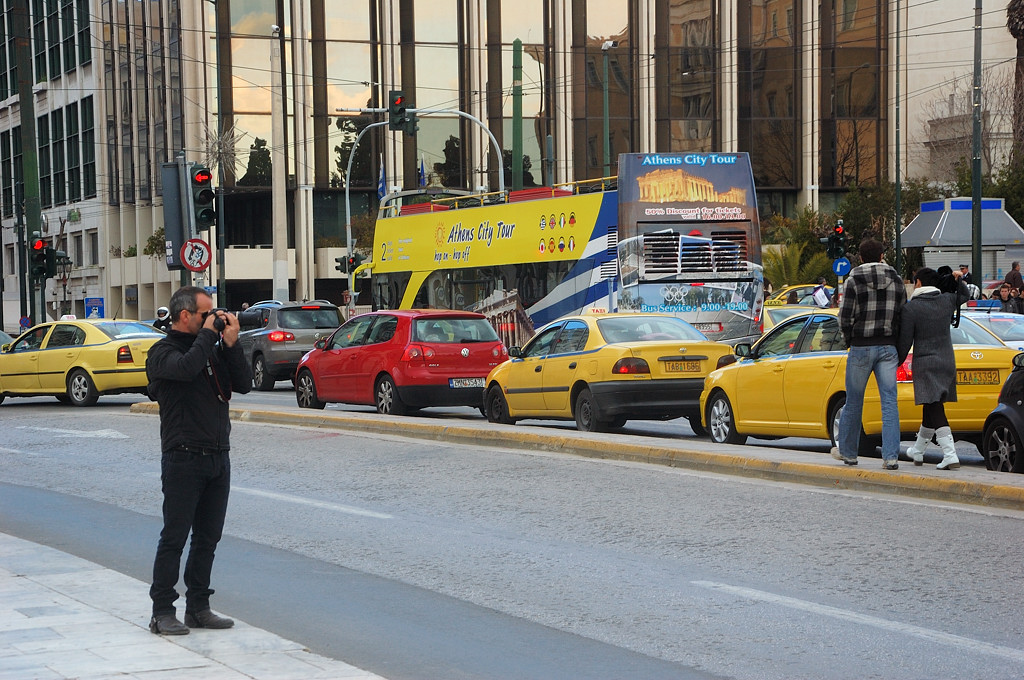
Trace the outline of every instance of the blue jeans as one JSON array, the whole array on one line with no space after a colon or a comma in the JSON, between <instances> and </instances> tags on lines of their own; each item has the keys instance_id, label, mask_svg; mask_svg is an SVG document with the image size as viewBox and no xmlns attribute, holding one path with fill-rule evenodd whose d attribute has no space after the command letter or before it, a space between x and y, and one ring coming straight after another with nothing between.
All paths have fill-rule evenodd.
<instances>
[{"instance_id":1,"label":"blue jeans","mask_svg":"<svg viewBox=\"0 0 1024 680\"><path fill-rule=\"evenodd\" d=\"M879 390L882 421L882 451L884 460L893 462L897 460L900 449L900 428L897 395L896 373L898 366L898 358L896 348L890 345L852 346L849 350L845 376L846 402L839 424L839 451L844 458L857 459L862 426L862 415L865 389L870 376L873 372Z\"/></svg>"}]
</instances>

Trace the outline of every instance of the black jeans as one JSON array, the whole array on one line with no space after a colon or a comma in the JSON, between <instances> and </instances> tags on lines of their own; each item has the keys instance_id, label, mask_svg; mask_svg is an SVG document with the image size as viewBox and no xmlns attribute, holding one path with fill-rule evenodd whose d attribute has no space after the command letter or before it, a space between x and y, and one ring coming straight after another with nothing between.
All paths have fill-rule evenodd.
<instances>
[{"instance_id":1,"label":"black jeans","mask_svg":"<svg viewBox=\"0 0 1024 680\"><path fill-rule=\"evenodd\" d=\"M172 449L162 455L163 525L153 569L153 581L150 591L154 615L175 614L174 602L179 597L175 587L179 577L181 556L190 532L192 536L184 574L186 589L186 611L196 612L209 608L211 571L216 547L222 534L230 487L230 461L227 451L210 455L200 455Z\"/></svg>"}]
</instances>

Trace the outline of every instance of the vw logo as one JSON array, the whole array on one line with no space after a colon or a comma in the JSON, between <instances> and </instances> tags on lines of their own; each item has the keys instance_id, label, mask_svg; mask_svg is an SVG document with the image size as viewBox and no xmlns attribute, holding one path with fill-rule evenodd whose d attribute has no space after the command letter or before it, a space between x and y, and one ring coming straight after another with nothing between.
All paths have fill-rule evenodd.
<instances>
[{"instance_id":1,"label":"vw logo","mask_svg":"<svg viewBox=\"0 0 1024 680\"><path fill-rule=\"evenodd\" d=\"M979 351L974 351L971 353L971 357L976 360L979 360L983 358L983 353Z\"/></svg>"},{"instance_id":2,"label":"vw logo","mask_svg":"<svg viewBox=\"0 0 1024 680\"><path fill-rule=\"evenodd\" d=\"M464 347L461 351L461 355L465 358L467 358L468 357L470 353L469 349Z\"/></svg>"}]
</instances>

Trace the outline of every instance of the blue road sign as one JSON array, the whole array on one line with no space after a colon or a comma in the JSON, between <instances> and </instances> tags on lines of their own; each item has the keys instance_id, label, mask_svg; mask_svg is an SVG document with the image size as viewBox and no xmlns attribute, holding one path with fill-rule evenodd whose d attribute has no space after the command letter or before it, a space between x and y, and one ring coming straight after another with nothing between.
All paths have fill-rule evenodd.
<instances>
[{"instance_id":1,"label":"blue road sign","mask_svg":"<svg viewBox=\"0 0 1024 680\"><path fill-rule=\"evenodd\" d=\"M841 257L843 258L838 258L833 261L832 268L833 272L838 276L845 276L851 271L852 267L851 263L847 257Z\"/></svg>"},{"instance_id":2,"label":"blue road sign","mask_svg":"<svg viewBox=\"0 0 1024 680\"><path fill-rule=\"evenodd\" d=\"M100 297L88 297L84 299L84 304L87 318L104 318L104 298Z\"/></svg>"}]
</instances>

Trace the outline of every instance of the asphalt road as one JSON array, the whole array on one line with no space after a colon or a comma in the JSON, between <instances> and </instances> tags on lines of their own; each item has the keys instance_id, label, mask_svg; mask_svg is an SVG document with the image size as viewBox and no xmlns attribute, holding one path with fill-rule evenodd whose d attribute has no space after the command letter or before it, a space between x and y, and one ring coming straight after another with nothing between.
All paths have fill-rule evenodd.
<instances>
[{"instance_id":1,"label":"asphalt road","mask_svg":"<svg viewBox=\"0 0 1024 680\"><path fill-rule=\"evenodd\" d=\"M307 645L314 650L392 678L717 677L756 678L1012 678L1024 667L1024 633L1021 626L1024 514L680 471L665 467L328 431L235 422L234 485L227 531L215 572L217 608ZM92 409L70 409L50 400L13 400L0 407L4 435L0 450L0 530L46 543L146 580L159 526L157 418L126 413L127 397L111 398Z\"/></svg>"}]
</instances>

